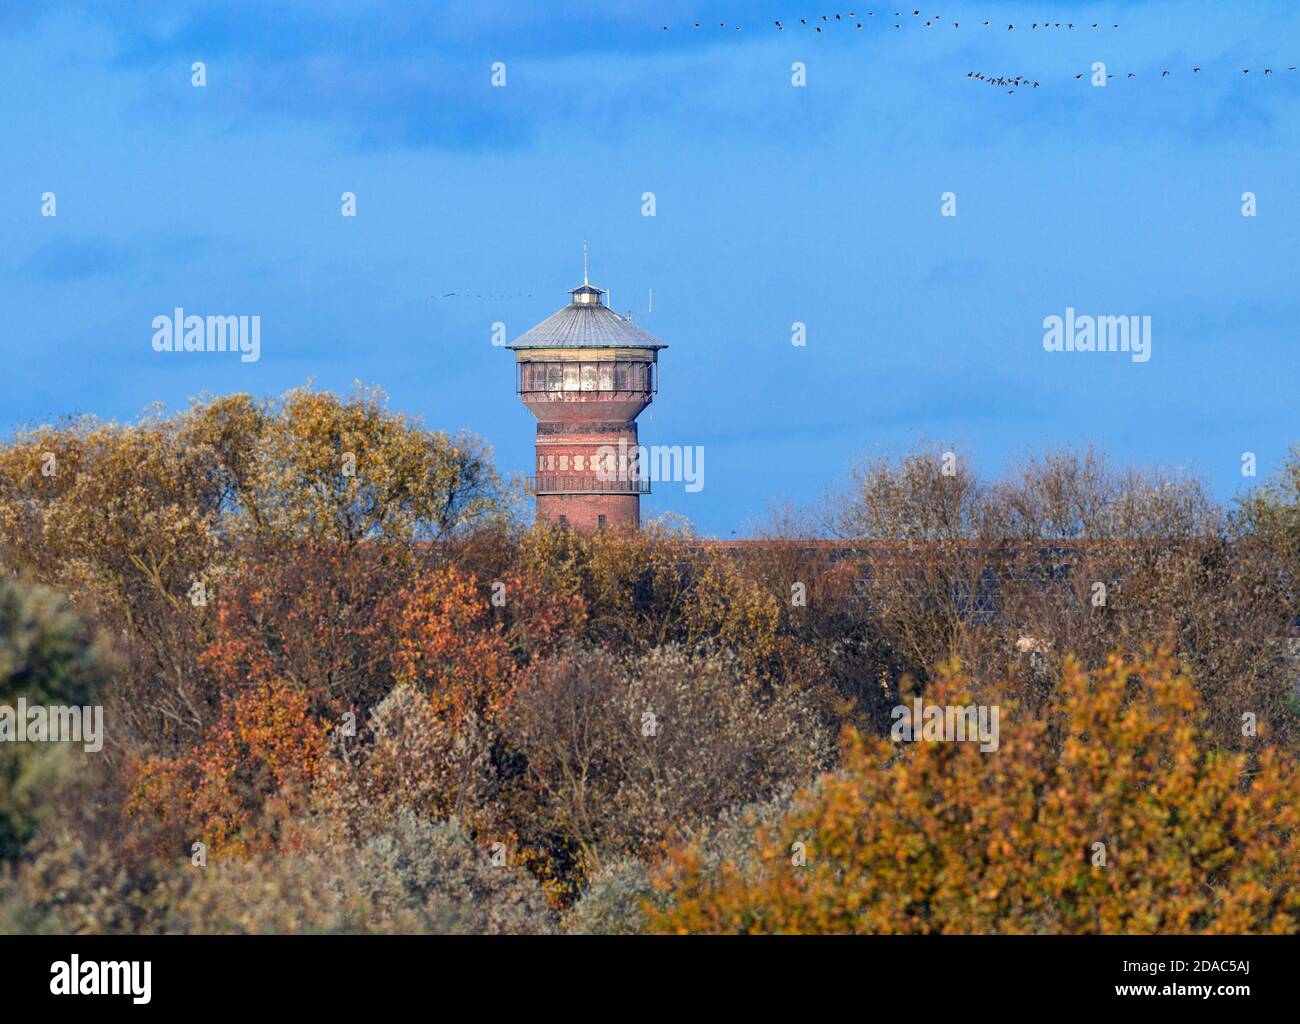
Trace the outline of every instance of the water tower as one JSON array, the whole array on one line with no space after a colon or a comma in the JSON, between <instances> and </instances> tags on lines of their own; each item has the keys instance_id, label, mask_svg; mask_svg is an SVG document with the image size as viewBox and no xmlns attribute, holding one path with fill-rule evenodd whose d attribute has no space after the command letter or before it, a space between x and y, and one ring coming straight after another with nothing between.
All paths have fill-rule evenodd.
<instances>
[{"instance_id":1,"label":"water tower","mask_svg":"<svg viewBox=\"0 0 1300 1024\"><path fill-rule=\"evenodd\" d=\"M649 492L649 480L641 479L636 462L638 443L636 418L657 393L657 352L667 346L626 317L616 314L604 301L605 292L589 283L584 245L584 282L570 292L571 302L506 346L516 353L517 392L537 420L535 475L528 479L529 490L536 496L538 518L579 530L639 526L639 495Z\"/></svg>"}]
</instances>

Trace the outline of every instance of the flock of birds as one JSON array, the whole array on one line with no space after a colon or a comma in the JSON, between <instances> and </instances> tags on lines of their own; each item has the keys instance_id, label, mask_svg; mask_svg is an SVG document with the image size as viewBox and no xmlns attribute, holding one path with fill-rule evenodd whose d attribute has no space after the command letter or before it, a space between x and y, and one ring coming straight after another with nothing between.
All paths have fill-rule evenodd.
<instances>
[{"instance_id":1,"label":"flock of birds","mask_svg":"<svg viewBox=\"0 0 1300 1024\"><path fill-rule=\"evenodd\" d=\"M849 11L846 16L839 13L786 21L774 20L771 27L778 31L785 31L787 27L812 28L819 34L824 28L837 25L862 30L863 24L856 11ZM1018 23L1007 23L1005 31L1103 30L1120 28L1119 23L1083 23L1048 21L1022 21ZM995 75L971 71L967 78L1015 93L1016 89L1039 89L1041 82L1025 75ZM922 15L921 9L912 9L909 20L907 10L893 10L894 29L900 29L906 24L914 24L927 28L949 25L956 30L962 23L955 20L945 22L940 15ZM1001 23L988 20L967 21L968 27L1001 29ZM690 31L712 29L712 23L690 22ZM743 26L718 22L718 29L742 32ZM1262 77L1274 76L1275 72L1270 66L1255 71L1262 71ZM1176 73L1164 68L1156 77L1167 78ZM1138 72L1124 72L1125 80L1139 78ZM1092 78L1088 72L1074 75L1076 81ZM888 10L881 10L881 23L888 23ZM865 17L870 20L876 17L875 10L866 10ZM1190 68L1192 74L1199 75L1203 69L1199 66ZM1242 76L1249 76L1253 69L1247 68L1241 70ZM1285 72L1296 72L1297 66L1288 66ZM1117 74L1107 74L1107 80L1118 78ZM664 23L662 31L670 31L671 27Z\"/></svg>"},{"instance_id":2,"label":"flock of birds","mask_svg":"<svg viewBox=\"0 0 1300 1024\"><path fill-rule=\"evenodd\" d=\"M1030 22L1028 26L1030 31L1059 29L1072 30L1077 26L1073 22L1045 22ZM815 18L810 22L816 33L822 33L822 22L831 27L837 22L844 26L848 25L840 13L820 16L820 24ZM920 22L921 10L911 10L911 17L918 19L915 23L927 28L941 27L942 17L937 15L926 16L927 20ZM894 29L900 29L908 23L906 11L894 10L893 17L900 20L894 23ZM861 30L863 25L856 12L848 11L847 18L852 20L856 29ZM996 24L988 20L974 22L977 27L1000 27L1000 22ZM691 24L691 30L708 29L712 26L698 21ZM784 31L788 23L775 19L772 26L778 31ZM809 27L810 19L798 18L798 24L802 27ZM1091 29L1105 29L1104 23L1091 23ZM876 17L876 12L869 10L865 13L868 19ZM960 21L947 22L954 28L960 28ZM729 27L726 22L718 22L719 28L725 30ZM1006 30L1016 30L1015 23L1007 23ZM742 26L732 25L734 32L742 32ZM887 11L881 11L882 20L887 20ZM1109 27L1116 30L1120 27L1118 23L1114 23ZM670 31L670 26L665 24L661 31ZM788 24L793 27L795 23L792 19ZM1082 23L1076 27L1084 28ZM1022 21L1021 28L1026 27Z\"/></svg>"},{"instance_id":3,"label":"flock of birds","mask_svg":"<svg viewBox=\"0 0 1300 1024\"><path fill-rule=\"evenodd\" d=\"M1010 93L1014 93L1016 88L1031 88L1038 89L1041 83L1021 75L1017 75L1013 77L1005 76L994 76L972 71L968 73L967 77L984 83L993 86L1004 88Z\"/></svg>"},{"instance_id":4,"label":"flock of birds","mask_svg":"<svg viewBox=\"0 0 1300 1024\"><path fill-rule=\"evenodd\" d=\"M469 298L480 299L485 298L489 299L520 298L533 298L532 294L515 293L499 294L463 293L450 292L442 294L442 298Z\"/></svg>"},{"instance_id":5,"label":"flock of birds","mask_svg":"<svg viewBox=\"0 0 1300 1024\"><path fill-rule=\"evenodd\" d=\"M1042 83L1029 77L1021 75L1014 76L985 74L977 71L969 71L966 78L1004 89L1009 93L1014 93L1017 88L1038 89ZM1078 81L1086 79L1092 80L1092 72L1075 74L1074 79ZM1159 74L1160 79L1171 77L1175 72L1164 68ZM1138 72L1124 72L1124 80L1139 78ZM1262 68L1262 76L1271 76L1275 74L1274 68ZM1200 66L1191 68L1191 74L1200 74L1203 70ZM1297 66L1289 66L1284 70L1288 73L1297 72ZM1114 73L1106 73L1107 80L1117 79L1118 75ZM1246 68L1241 71L1243 76L1248 76L1252 69ZM1149 77L1156 77L1153 72Z\"/></svg>"},{"instance_id":6,"label":"flock of birds","mask_svg":"<svg viewBox=\"0 0 1300 1024\"><path fill-rule=\"evenodd\" d=\"M1263 68L1262 72L1264 76L1269 76L1274 74L1273 68ZM1160 77L1162 78L1171 76L1172 72L1168 69L1161 70ZM1081 73L1074 76L1077 81L1091 76L1085 73ZM1132 79L1138 77L1137 72L1128 72L1125 78ZM1193 67L1190 71L1194 74L1198 74L1202 72L1202 67ZM1297 72L1297 66L1290 66L1286 68L1286 72ZM1242 69L1242 75L1247 76L1251 73L1251 69ZM1114 74L1108 74L1106 78L1111 79L1118 77Z\"/></svg>"}]
</instances>

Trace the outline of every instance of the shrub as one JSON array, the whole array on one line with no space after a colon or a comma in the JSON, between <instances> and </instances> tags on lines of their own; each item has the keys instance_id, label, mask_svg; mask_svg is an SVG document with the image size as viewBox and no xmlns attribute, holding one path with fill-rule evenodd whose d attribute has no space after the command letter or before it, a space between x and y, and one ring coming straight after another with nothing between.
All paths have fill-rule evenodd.
<instances>
[{"instance_id":1,"label":"shrub","mask_svg":"<svg viewBox=\"0 0 1300 1024\"><path fill-rule=\"evenodd\" d=\"M815 698L794 684L770 694L749 678L735 658L724 653L692 658L676 647L654 650L625 664L599 651L573 650L551 659L540 671L536 683L521 695L506 730L511 743L527 758L528 779L541 796L532 823L534 831L576 851L586 869L598 871L605 857L642 853L669 836L679 836L731 806L768 796L786 782L807 780L828 763L832 750Z\"/></svg>"},{"instance_id":2,"label":"shrub","mask_svg":"<svg viewBox=\"0 0 1300 1024\"><path fill-rule=\"evenodd\" d=\"M105 642L62 596L43 586L26 586L0 578L0 700L13 707L20 696L30 704L80 706L94 702L110 676L113 662ZM81 745L62 743L55 745L9 742L0 742L0 864L17 858L41 821L47 819L78 769L86 770L88 756Z\"/></svg>"},{"instance_id":3,"label":"shrub","mask_svg":"<svg viewBox=\"0 0 1300 1024\"><path fill-rule=\"evenodd\" d=\"M460 934L542 933L551 930L554 920L539 886L520 868L494 862L490 853L472 843L456 821L428 822L407 811L360 846L337 842L318 833L317 840L291 854L252 861L219 861L193 873L181 888L164 927L188 933L295 933L382 932Z\"/></svg>"},{"instance_id":4,"label":"shrub","mask_svg":"<svg viewBox=\"0 0 1300 1024\"><path fill-rule=\"evenodd\" d=\"M1106 933L1295 932L1300 926L1300 811L1294 797L1300 778L1294 759L1278 748L1263 748L1253 763L1244 755L1217 751L1206 733L1195 687L1167 653L1133 661L1114 657L1098 672L1067 662L1061 712L1040 719L1003 705L1000 746L987 754L975 742L910 743L906 749L849 735L842 770L821 780L776 827L761 831L759 861L710 870L700 848L678 849L657 883L673 896L669 909L650 913L654 930L723 932ZM941 704L966 704L971 682L952 665L940 677L931 700ZM795 865L791 847L805 843L806 865Z\"/></svg>"}]
</instances>

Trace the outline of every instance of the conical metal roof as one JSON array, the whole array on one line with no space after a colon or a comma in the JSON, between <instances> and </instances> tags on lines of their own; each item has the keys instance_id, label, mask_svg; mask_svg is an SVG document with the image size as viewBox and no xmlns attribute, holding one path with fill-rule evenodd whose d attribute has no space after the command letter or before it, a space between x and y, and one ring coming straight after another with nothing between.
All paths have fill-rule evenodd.
<instances>
[{"instance_id":1,"label":"conical metal roof","mask_svg":"<svg viewBox=\"0 0 1300 1024\"><path fill-rule=\"evenodd\" d=\"M507 349L551 348L625 348L660 349L668 346L629 319L620 316L603 303L601 289L585 284L571 291L575 300L518 337Z\"/></svg>"}]
</instances>

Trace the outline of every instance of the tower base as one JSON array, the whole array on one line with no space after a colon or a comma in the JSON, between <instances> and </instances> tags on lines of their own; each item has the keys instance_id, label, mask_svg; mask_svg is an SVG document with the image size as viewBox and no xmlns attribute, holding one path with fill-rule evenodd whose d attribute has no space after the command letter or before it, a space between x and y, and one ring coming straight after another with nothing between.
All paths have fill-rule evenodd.
<instances>
[{"instance_id":1,"label":"tower base","mask_svg":"<svg viewBox=\"0 0 1300 1024\"><path fill-rule=\"evenodd\" d=\"M638 528L640 524L639 515L639 494L553 494L537 496L537 517L541 520L585 532L595 531L604 528Z\"/></svg>"}]
</instances>

